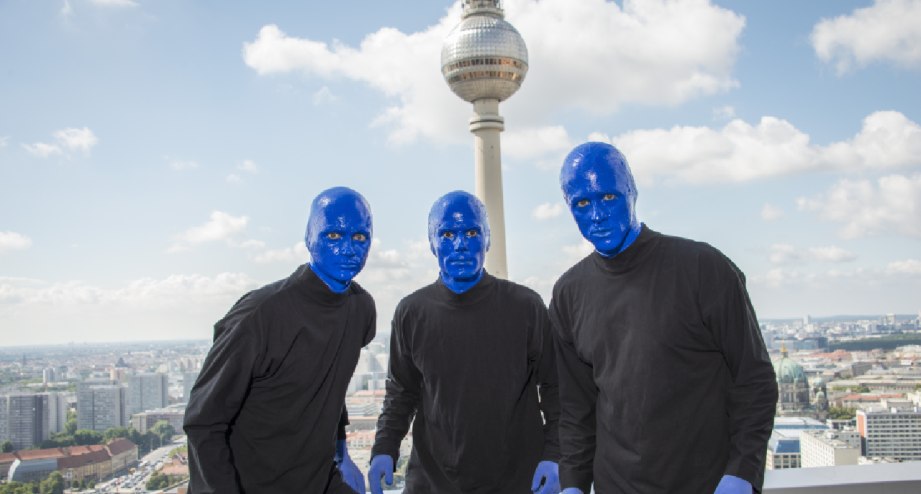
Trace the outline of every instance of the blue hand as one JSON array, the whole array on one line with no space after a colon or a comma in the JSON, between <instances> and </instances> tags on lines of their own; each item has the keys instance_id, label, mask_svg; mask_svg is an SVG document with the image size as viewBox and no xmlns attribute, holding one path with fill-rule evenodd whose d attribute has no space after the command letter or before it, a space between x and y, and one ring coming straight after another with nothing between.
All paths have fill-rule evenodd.
<instances>
[{"instance_id":1,"label":"blue hand","mask_svg":"<svg viewBox=\"0 0 921 494\"><path fill-rule=\"evenodd\" d=\"M381 479L383 478L388 486L393 486L393 478L394 466L392 456L385 454L374 456L371 461L368 476L370 488L372 494L383 494Z\"/></svg>"},{"instance_id":2,"label":"blue hand","mask_svg":"<svg viewBox=\"0 0 921 494\"><path fill-rule=\"evenodd\" d=\"M564 489L561 493L562 494L584 494L582 490L578 488L574 487Z\"/></svg>"},{"instance_id":3,"label":"blue hand","mask_svg":"<svg viewBox=\"0 0 921 494\"><path fill-rule=\"evenodd\" d=\"M558 467L557 463L550 461L541 461L536 468L532 482L531 491L540 494L557 494L560 490Z\"/></svg>"},{"instance_id":4,"label":"blue hand","mask_svg":"<svg viewBox=\"0 0 921 494\"><path fill-rule=\"evenodd\" d=\"M713 494L753 494L753 487L748 481L731 475L724 475Z\"/></svg>"},{"instance_id":5,"label":"blue hand","mask_svg":"<svg viewBox=\"0 0 921 494\"><path fill-rule=\"evenodd\" d=\"M348 454L345 440L337 440L336 462L341 475L345 483L357 493L362 494L366 493L363 474Z\"/></svg>"}]
</instances>

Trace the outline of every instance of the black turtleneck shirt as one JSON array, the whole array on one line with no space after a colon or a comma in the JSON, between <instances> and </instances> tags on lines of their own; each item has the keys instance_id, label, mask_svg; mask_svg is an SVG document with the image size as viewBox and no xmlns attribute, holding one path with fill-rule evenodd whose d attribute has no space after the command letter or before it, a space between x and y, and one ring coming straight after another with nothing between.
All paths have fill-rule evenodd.
<instances>
[{"instance_id":1,"label":"black turtleneck shirt","mask_svg":"<svg viewBox=\"0 0 921 494\"><path fill-rule=\"evenodd\" d=\"M362 347L372 340L375 333L375 310L373 298L354 281L343 294L333 293L305 263L289 277L246 294L231 309L226 316L215 324L213 344L191 393L184 421L189 446L190 494L277 493L347 493L352 491L342 480L334 463L335 443L345 417L344 398Z\"/></svg>"},{"instance_id":2,"label":"black turtleneck shirt","mask_svg":"<svg viewBox=\"0 0 921 494\"><path fill-rule=\"evenodd\" d=\"M594 252L564 273L555 286L549 312L556 335L561 404L560 434L561 450L560 474L562 487L578 487L587 493L593 481L597 493L712 493L724 473L748 480L759 493L762 485L767 443L771 432L777 397L775 377L746 288L743 274L728 258L707 244L659 234L644 226L635 243L611 259Z\"/></svg>"},{"instance_id":3,"label":"black turtleneck shirt","mask_svg":"<svg viewBox=\"0 0 921 494\"><path fill-rule=\"evenodd\" d=\"M392 324L390 368L383 411L379 419L372 455L387 454L398 460L400 442L407 432L414 415L413 446L406 475L405 494L506 494L529 493L535 468L540 460L558 461L558 394L552 340L546 308L539 296L530 289L485 273L480 282L468 291L457 295L440 280L407 296L397 306Z\"/></svg>"}]
</instances>

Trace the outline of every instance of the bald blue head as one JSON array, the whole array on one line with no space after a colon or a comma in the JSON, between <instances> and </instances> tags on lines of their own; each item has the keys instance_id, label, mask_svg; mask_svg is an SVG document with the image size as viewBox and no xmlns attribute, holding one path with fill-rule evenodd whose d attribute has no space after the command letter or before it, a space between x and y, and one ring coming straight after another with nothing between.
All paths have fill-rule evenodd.
<instances>
[{"instance_id":1,"label":"bald blue head","mask_svg":"<svg viewBox=\"0 0 921 494\"><path fill-rule=\"evenodd\" d=\"M628 247L639 234L641 226L635 215L637 192L634 179L626 159L620 151L610 144L599 142L587 142L576 147L565 158L560 175L560 183L565 199L582 234L604 256L614 256Z\"/></svg>"},{"instance_id":2,"label":"bald blue head","mask_svg":"<svg viewBox=\"0 0 921 494\"><path fill-rule=\"evenodd\" d=\"M372 219L369 205L362 195L348 187L334 187L321 192L312 202L305 235L305 243L311 256L310 267L334 292L342 292L347 289L351 280L362 270L370 250L372 230Z\"/></svg>"},{"instance_id":3,"label":"bald blue head","mask_svg":"<svg viewBox=\"0 0 921 494\"><path fill-rule=\"evenodd\" d=\"M463 191L453 191L437 199L430 210L428 221L428 228L430 247L438 260L441 278L447 287L457 293L462 293L473 287L482 278L486 253L489 248L490 236L486 209L482 202L473 195Z\"/></svg>"}]
</instances>

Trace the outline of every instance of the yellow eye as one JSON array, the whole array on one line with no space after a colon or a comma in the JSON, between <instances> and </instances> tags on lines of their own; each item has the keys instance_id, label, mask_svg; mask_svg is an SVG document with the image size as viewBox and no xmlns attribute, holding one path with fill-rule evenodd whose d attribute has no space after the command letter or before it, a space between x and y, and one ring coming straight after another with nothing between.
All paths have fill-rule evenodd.
<instances>
[{"instance_id":1,"label":"yellow eye","mask_svg":"<svg viewBox=\"0 0 921 494\"><path fill-rule=\"evenodd\" d=\"M576 202L576 206L582 208L580 207L585 207L589 205L589 200L585 199L582 199Z\"/></svg>"},{"instance_id":2,"label":"yellow eye","mask_svg":"<svg viewBox=\"0 0 921 494\"><path fill-rule=\"evenodd\" d=\"M367 236L362 233L357 233L353 235L352 239L359 242L363 242L366 241Z\"/></svg>"},{"instance_id":3,"label":"yellow eye","mask_svg":"<svg viewBox=\"0 0 921 494\"><path fill-rule=\"evenodd\" d=\"M614 200L616 197L616 195L614 194L606 194L603 196L603 200L608 201Z\"/></svg>"},{"instance_id":4,"label":"yellow eye","mask_svg":"<svg viewBox=\"0 0 921 494\"><path fill-rule=\"evenodd\" d=\"M466 237L470 238L475 237L478 235L478 231L474 229L472 229L465 232L466 236Z\"/></svg>"},{"instance_id":5,"label":"yellow eye","mask_svg":"<svg viewBox=\"0 0 921 494\"><path fill-rule=\"evenodd\" d=\"M341 239L342 235L340 233L336 232L328 232L326 235L327 238L331 240L337 240Z\"/></svg>"}]
</instances>

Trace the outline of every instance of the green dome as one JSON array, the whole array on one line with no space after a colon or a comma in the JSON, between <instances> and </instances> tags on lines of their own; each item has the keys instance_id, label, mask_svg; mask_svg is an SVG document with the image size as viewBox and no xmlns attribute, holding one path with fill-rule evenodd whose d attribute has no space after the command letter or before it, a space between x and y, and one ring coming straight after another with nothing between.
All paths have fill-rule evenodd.
<instances>
[{"instance_id":1,"label":"green dome","mask_svg":"<svg viewBox=\"0 0 921 494\"><path fill-rule=\"evenodd\" d=\"M782 383L793 383L797 380L803 383L807 382L806 376L802 367L787 356L785 351L779 360L775 362L774 366L777 382Z\"/></svg>"}]
</instances>

